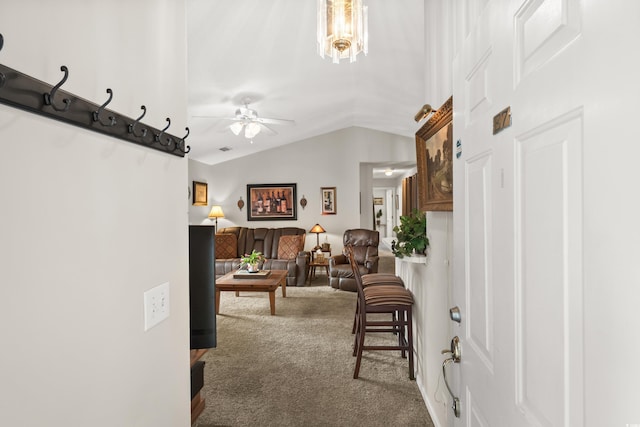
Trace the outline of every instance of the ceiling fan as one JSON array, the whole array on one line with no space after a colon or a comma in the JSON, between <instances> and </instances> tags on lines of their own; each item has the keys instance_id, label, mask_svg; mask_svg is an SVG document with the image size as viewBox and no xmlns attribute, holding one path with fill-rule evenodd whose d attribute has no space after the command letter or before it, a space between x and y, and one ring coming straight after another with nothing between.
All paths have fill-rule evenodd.
<instances>
[{"instance_id":1,"label":"ceiling fan","mask_svg":"<svg viewBox=\"0 0 640 427\"><path fill-rule=\"evenodd\" d=\"M249 108L249 105L251 101L248 97L243 100L244 107L237 108L234 117L219 117L219 119L230 120L234 122L227 127L236 135L244 134L245 138L252 139L264 129L274 135L278 133L268 125L287 125L294 124L296 121L285 119L265 118L259 117L256 110Z\"/></svg>"}]
</instances>

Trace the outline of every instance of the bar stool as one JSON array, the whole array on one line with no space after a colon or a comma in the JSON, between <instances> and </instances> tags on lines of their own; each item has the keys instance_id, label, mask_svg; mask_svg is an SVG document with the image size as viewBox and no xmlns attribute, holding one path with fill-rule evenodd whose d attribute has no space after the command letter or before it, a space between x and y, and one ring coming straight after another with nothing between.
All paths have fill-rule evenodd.
<instances>
[{"instance_id":1,"label":"bar stool","mask_svg":"<svg viewBox=\"0 0 640 427\"><path fill-rule=\"evenodd\" d=\"M369 274L361 275L361 279L363 288L370 286L386 285L399 286L404 287L404 281L399 277L390 273L371 273ZM355 334L358 324L358 316L360 304L359 305L359 298L356 302L356 309L352 329L352 334ZM349 246L347 246L347 253L353 249ZM350 261L349 252L347 255ZM355 348L354 350L354 357L355 355Z\"/></svg>"},{"instance_id":2,"label":"bar stool","mask_svg":"<svg viewBox=\"0 0 640 427\"><path fill-rule=\"evenodd\" d=\"M409 376L410 380L415 380L414 367L412 319L413 296L410 291L401 286L390 284L369 285L365 288L362 282L362 278L355 264L352 251L347 250L350 261L354 261L352 267L357 286L359 306L357 312L358 320L355 333L354 350L357 359L353 377L358 378L363 350L400 350L402 358L408 357L409 367ZM382 332L397 334L398 340L398 345L365 345L365 337L367 333L384 333ZM375 320L368 318L367 314L378 314L387 313L392 314L391 320Z\"/></svg>"}]
</instances>

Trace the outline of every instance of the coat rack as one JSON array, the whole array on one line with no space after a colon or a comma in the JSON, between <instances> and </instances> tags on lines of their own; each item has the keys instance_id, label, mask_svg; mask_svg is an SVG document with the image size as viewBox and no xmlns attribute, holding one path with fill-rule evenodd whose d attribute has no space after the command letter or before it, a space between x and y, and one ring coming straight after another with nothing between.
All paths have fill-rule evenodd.
<instances>
[{"instance_id":1,"label":"coat rack","mask_svg":"<svg viewBox=\"0 0 640 427\"><path fill-rule=\"evenodd\" d=\"M106 135L140 145L182 157L190 151L190 147L184 144L189 134L189 127L185 128L186 134L182 139L166 133L171 124L170 118L166 119L167 125L162 131L139 122L146 115L146 107L141 105L142 113L137 119L133 119L106 108L113 98L113 91L109 88L105 89L108 96L107 100L100 105L90 102L64 90L60 89L69 76L69 69L64 65L59 69L65 74L55 86L50 85L4 65L0 63L0 103ZM0 33L0 52L4 41Z\"/></svg>"}]
</instances>

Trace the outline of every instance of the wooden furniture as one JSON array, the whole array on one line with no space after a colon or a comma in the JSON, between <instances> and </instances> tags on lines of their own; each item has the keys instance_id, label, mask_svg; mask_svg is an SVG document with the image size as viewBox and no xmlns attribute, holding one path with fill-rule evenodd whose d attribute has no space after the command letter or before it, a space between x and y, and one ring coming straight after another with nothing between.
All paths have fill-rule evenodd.
<instances>
[{"instance_id":1,"label":"wooden furniture","mask_svg":"<svg viewBox=\"0 0 640 427\"><path fill-rule=\"evenodd\" d=\"M309 264L308 283L309 281L309 285L313 279L315 279L316 268L319 267L324 268L328 279L329 275L329 259L331 256L331 251L330 250L326 251L322 251L322 257L318 257L317 253L312 251L311 254L311 260Z\"/></svg>"},{"instance_id":2,"label":"wooden furniture","mask_svg":"<svg viewBox=\"0 0 640 427\"><path fill-rule=\"evenodd\" d=\"M205 407L205 400L202 395L202 391L200 390L192 397L191 404L191 424L193 425L196 421L199 416L203 411ZM190 351L190 361L192 370L194 366L199 360L207 351L207 349L195 349Z\"/></svg>"},{"instance_id":3,"label":"wooden furniture","mask_svg":"<svg viewBox=\"0 0 640 427\"><path fill-rule=\"evenodd\" d=\"M355 325L355 337L353 355L357 357L353 376L354 380L358 378L362 359L363 350L389 350L394 351L399 350L403 359L408 356L409 366L409 376L410 380L415 380L414 365L414 357L412 323L412 307L414 302L412 293L404 287L393 284L386 285L381 283L364 287L361 274L354 255L353 247L348 245L347 250L350 263L356 283L358 295L357 321ZM390 333L396 336L398 341L397 345L365 345L365 337L366 333ZM378 317L369 318L369 314L382 314L380 313L391 314L391 320L384 320Z\"/></svg>"},{"instance_id":4,"label":"wooden furniture","mask_svg":"<svg viewBox=\"0 0 640 427\"><path fill-rule=\"evenodd\" d=\"M237 296L240 291L253 292L269 292L269 298L271 315L275 315L275 292L278 286L282 285L282 297L286 298L286 282L287 270L271 270L271 274L266 278L251 279L243 278L234 278L235 271L228 273L216 280L215 295L216 295L215 308L216 314L219 314L220 296L221 291L235 291Z\"/></svg>"}]
</instances>

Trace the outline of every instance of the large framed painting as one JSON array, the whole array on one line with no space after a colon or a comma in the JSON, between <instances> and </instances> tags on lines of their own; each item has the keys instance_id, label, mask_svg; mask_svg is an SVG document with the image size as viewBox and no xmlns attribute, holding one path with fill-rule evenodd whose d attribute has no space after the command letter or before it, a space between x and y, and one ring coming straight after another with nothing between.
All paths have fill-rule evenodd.
<instances>
[{"instance_id":1,"label":"large framed painting","mask_svg":"<svg viewBox=\"0 0 640 427\"><path fill-rule=\"evenodd\" d=\"M418 204L421 211L453 211L453 150L452 97L450 97L416 133L416 149L418 184Z\"/></svg>"},{"instance_id":2,"label":"large framed painting","mask_svg":"<svg viewBox=\"0 0 640 427\"><path fill-rule=\"evenodd\" d=\"M297 215L296 184L247 184L247 198L249 205L247 211L247 221L273 220L297 220Z\"/></svg>"}]
</instances>

